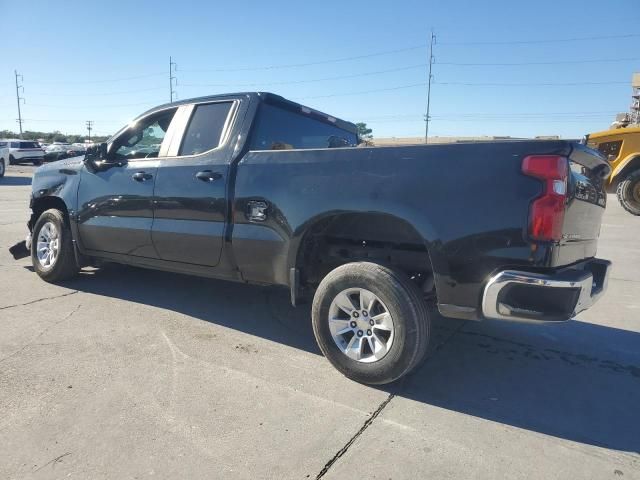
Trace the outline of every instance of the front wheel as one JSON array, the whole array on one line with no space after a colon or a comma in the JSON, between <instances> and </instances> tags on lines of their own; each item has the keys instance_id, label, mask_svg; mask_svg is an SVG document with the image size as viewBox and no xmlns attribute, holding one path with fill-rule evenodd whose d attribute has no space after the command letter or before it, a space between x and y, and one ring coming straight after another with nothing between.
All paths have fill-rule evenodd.
<instances>
[{"instance_id":1,"label":"front wheel","mask_svg":"<svg viewBox=\"0 0 640 480\"><path fill-rule=\"evenodd\" d=\"M37 160L33 160L33 164L34 166L38 166L42 165L42 160L40 159L35 159Z\"/></svg>"},{"instance_id":2,"label":"front wheel","mask_svg":"<svg viewBox=\"0 0 640 480\"><path fill-rule=\"evenodd\" d=\"M0 178L4 177L5 173L5 163L4 159L0 159Z\"/></svg>"},{"instance_id":3,"label":"front wheel","mask_svg":"<svg viewBox=\"0 0 640 480\"><path fill-rule=\"evenodd\" d=\"M13 165L16 164L15 158L11 155L9 157L9 165Z\"/></svg>"},{"instance_id":4,"label":"front wheel","mask_svg":"<svg viewBox=\"0 0 640 480\"><path fill-rule=\"evenodd\" d=\"M426 303L419 288L401 271L370 262L356 262L343 265L330 272L321 282L314 296L312 311L313 330L320 349L333 366L350 379L367 384L385 384L397 380L415 368L425 356L430 336L430 323Z\"/></svg>"},{"instance_id":5,"label":"front wheel","mask_svg":"<svg viewBox=\"0 0 640 480\"><path fill-rule=\"evenodd\" d=\"M74 253L71 232L62 212L56 209L49 209L41 214L35 224L32 234L31 255L33 268L43 280L53 283L71 278L76 275L79 269L77 265Z\"/></svg>"},{"instance_id":6,"label":"front wheel","mask_svg":"<svg viewBox=\"0 0 640 480\"><path fill-rule=\"evenodd\" d=\"M616 192L617 196L622 207L633 215L640 216L640 170L636 170L628 175L618 184Z\"/></svg>"}]
</instances>

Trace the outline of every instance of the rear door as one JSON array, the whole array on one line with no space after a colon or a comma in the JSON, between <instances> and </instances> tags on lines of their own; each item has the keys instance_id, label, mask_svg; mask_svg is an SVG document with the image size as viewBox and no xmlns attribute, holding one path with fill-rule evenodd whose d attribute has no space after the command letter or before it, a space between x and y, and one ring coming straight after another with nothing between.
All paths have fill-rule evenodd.
<instances>
[{"instance_id":1,"label":"rear door","mask_svg":"<svg viewBox=\"0 0 640 480\"><path fill-rule=\"evenodd\" d=\"M154 218L152 230L152 240L159 257L164 260L206 266L218 265L222 249L227 213L226 191L229 172L229 164L233 149L230 133L239 108L239 101L231 99L182 106L176 117L175 131L171 132L172 139L167 157L161 159L155 184L154 203Z\"/></svg>"},{"instance_id":2,"label":"rear door","mask_svg":"<svg viewBox=\"0 0 640 480\"><path fill-rule=\"evenodd\" d=\"M158 258L151 241L151 227L153 220L153 193L160 155L164 155L169 140L166 135L177 108L170 108L152 114L131 125L109 145L108 161L119 162L108 169L100 171L91 171L84 167L81 172L81 177L78 192L78 225L81 244L87 250L153 258Z\"/></svg>"}]
</instances>

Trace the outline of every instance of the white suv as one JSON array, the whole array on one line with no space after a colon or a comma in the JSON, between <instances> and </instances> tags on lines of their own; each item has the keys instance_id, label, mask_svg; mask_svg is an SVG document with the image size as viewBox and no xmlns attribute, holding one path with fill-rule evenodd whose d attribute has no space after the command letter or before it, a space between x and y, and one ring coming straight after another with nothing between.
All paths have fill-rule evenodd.
<instances>
[{"instance_id":1,"label":"white suv","mask_svg":"<svg viewBox=\"0 0 640 480\"><path fill-rule=\"evenodd\" d=\"M5 172L9 159L9 148L6 142L0 140L0 178L4 177Z\"/></svg>"},{"instance_id":2,"label":"white suv","mask_svg":"<svg viewBox=\"0 0 640 480\"><path fill-rule=\"evenodd\" d=\"M37 142L17 139L2 139L0 142L0 150L8 146L8 164L12 164L28 162L34 165L39 165L42 163L44 156L44 152Z\"/></svg>"}]
</instances>

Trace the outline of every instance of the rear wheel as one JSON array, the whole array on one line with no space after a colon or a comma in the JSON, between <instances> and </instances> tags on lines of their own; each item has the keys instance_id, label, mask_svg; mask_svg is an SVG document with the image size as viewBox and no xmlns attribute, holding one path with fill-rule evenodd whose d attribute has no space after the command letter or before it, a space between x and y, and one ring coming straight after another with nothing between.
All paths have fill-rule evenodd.
<instances>
[{"instance_id":1,"label":"rear wheel","mask_svg":"<svg viewBox=\"0 0 640 480\"><path fill-rule=\"evenodd\" d=\"M0 178L4 177L5 173L5 163L4 159L0 159Z\"/></svg>"},{"instance_id":2,"label":"rear wheel","mask_svg":"<svg viewBox=\"0 0 640 480\"><path fill-rule=\"evenodd\" d=\"M34 166L38 166L42 165L42 160L38 159L34 159L36 160L33 160L33 164Z\"/></svg>"},{"instance_id":3,"label":"rear wheel","mask_svg":"<svg viewBox=\"0 0 640 480\"><path fill-rule=\"evenodd\" d=\"M15 159L11 154L9 157L9 165L14 165L16 163Z\"/></svg>"},{"instance_id":4,"label":"rear wheel","mask_svg":"<svg viewBox=\"0 0 640 480\"><path fill-rule=\"evenodd\" d=\"M31 249L32 264L35 271L43 280L53 283L71 278L76 275L79 269L77 265L74 253L71 232L65 220L62 212L56 209L50 209L42 213L36 222L33 231Z\"/></svg>"},{"instance_id":5,"label":"rear wheel","mask_svg":"<svg viewBox=\"0 0 640 480\"><path fill-rule=\"evenodd\" d=\"M340 266L328 274L319 285L313 300L312 317L314 333L319 346L323 353L336 369L352 380L367 384L385 384L395 381L413 370L425 356L430 336L430 323L426 303L420 290L403 272L371 262L357 262Z\"/></svg>"},{"instance_id":6,"label":"rear wheel","mask_svg":"<svg viewBox=\"0 0 640 480\"><path fill-rule=\"evenodd\" d=\"M640 214L640 170L636 170L628 175L618 184L616 193L620 203L624 209L634 215L639 216Z\"/></svg>"}]
</instances>

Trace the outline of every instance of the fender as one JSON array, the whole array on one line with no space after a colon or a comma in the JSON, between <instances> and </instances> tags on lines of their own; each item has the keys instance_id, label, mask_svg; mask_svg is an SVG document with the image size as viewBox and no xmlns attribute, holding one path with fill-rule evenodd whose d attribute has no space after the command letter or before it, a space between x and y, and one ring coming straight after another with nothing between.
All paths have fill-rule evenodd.
<instances>
[{"instance_id":1,"label":"fender","mask_svg":"<svg viewBox=\"0 0 640 480\"><path fill-rule=\"evenodd\" d=\"M630 154L621 161L613 170L609 178L607 186L615 185L623 171L625 171L626 167L631 165L633 162L637 162L637 168L640 168L640 153L636 152Z\"/></svg>"}]
</instances>

